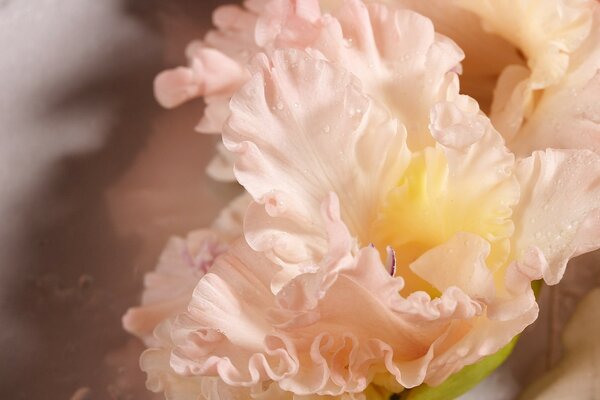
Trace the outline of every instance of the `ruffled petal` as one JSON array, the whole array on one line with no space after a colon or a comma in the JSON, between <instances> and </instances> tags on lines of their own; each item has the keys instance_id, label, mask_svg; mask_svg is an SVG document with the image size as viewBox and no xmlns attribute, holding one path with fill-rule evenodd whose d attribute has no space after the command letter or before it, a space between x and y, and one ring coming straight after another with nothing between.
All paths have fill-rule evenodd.
<instances>
[{"instance_id":1,"label":"ruffled petal","mask_svg":"<svg viewBox=\"0 0 600 400\"><path fill-rule=\"evenodd\" d=\"M123 317L123 327L129 332L141 338L149 345L157 343L152 334L156 326L162 321L185 311L197 282L211 267L216 258L228 249L228 243L242 234L243 214L251 200L248 195L243 194L231 202L229 206L222 210L211 229L190 232L185 239L177 237L171 238L162 252L155 270L146 274L144 278L144 288L140 306L130 308Z\"/></svg>"},{"instance_id":2,"label":"ruffled petal","mask_svg":"<svg viewBox=\"0 0 600 400\"><path fill-rule=\"evenodd\" d=\"M521 201L515 211L514 219L516 227L514 241L515 251L518 258L541 259L543 263L543 278L549 284L556 284L562 277L569 259L583 253L597 249L600 245L600 156L589 151L567 150L547 150L543 152L536 152L530 157L520 162L517 169L517 177L521 185Z\"/></svg>"},{"instance_id":3,"label":"ruffled petal","mask_svg":"<svg viewBox=\"0 0 600 400\"><path fill-rule=\"evenodd\" d=\"M193 98L203 97L207 105L204 116L197 128L202 133L220 133L222 126L229 114L227 105L230 97L250 76L246 67L247 61L261 49L255 43L254 34L259 12L263 11L265 1L248 1L245 8L235 5L225 5L216 9L213 14L213 23L217 28L209 31L202 40L194 41L187 46L186 53L189 65L165 71L156 77L154 84L155 96L161 105L168 108L175 107Z\"/></svg>"},{"instance_id":4,"label":"ruffled petal","mask_svg":"<svg viewBox=\"0 0 600 400\"><path fill-rule=\"evenodd\" d=\"M271 258L286 264L301 265L319 258L325 251L325 234L318 212L321 199L333 190L342 200L342 212L344 219L358 238L363 239L382 197L402 171L408 160L404 133L375 102L363 94L354 77L349 73L297 50L276 50L269 60L264 55L255 60L258 72L244 88L233 97L231 104L232 115L224 132L224 142L227 148L236 154L235 175L256 201L264 205L263 211L255 207L250 209L247 217L246 236L253 248L268 253Z\"/></svg>"},{"instance_id":5,"label":"ruffled petal","mask_svg":"<svg viewBox=\"0 0 600 400\"><path fill-rule=\"evenodd\" d=\"M145 274L144 283L145 288L142 297L141 306L130 308L123 317L123 325L126 330L142 339L148 344L155 343L152 334L155 327L163 320L184 311L191 297L192 292L198 281L212 265L215 258L227 249L227 243L209 230L192 231L185 239L175 237L170 239L162 253L155 271Z\"/></svg>"},{"instance_id":6,"label":"ruffled petal","mask_svg":"<svg viewBox=\"0 0 600 400\"><path fill-rule=\"evenodd\" d=\"M600 4L595 7L593 26L592 31L588 38L577 51L572 54L570 66L567 75L556 85L545 89L536 105L535 109L529 116L522 129L509 144L516 153L522 156L529 156L533 151L548 148L575 149L590 149L600 154L600 102L597 97L600 92L600 43L598 39L600 35Z\"/></svg>"},{"instance_id":7,"label":"ruffled petal","mask_svg":"<svg viewBox=\"0 0 600 400\"><path fill-rule=\"evenodd\" d=\"M486 113L491 109L494 89L499 76L508 65L521 65L525 63L518 53L516 46L494 33L485 31L482 26L480 17L459 6L459 0L393 0L393 4L415 11L431 19L435 27L436 31L452 39L465 52L465 58L462 62L461 85L461 92L469 95L475 98Z\"/></svg>"},{"instance_id":8,"label":"ruffled petal","mask_svg":"<svg viewBox=\"0 0 600 400\"><path fill-rule=\"evenodd\" d=\"M537 308L534 300L512 318L494 320L486 316L486 308L495 305L495 297L475 300L457 286L462 284L468 289L470 283L449 277L442 285L447 286L439 298L433 299L421 291L404 298L398 294L404 284L401 278L389 276L375 249L367 246L354 255L353 239L340 219L337 198L332 194L321 209L330 239L328 253L315 271L296 276L274 296L270 289L270 281L279 269L263 256L250 250L243 241L235 244L199 283L187 313L178 318L172 331L175 347L171 359L172 368L179 374L217 376L229 385L247 387L273 381L282 389L300 395L334 396L363 392L378 374L384 373L404 387L413 387L423 383L438 383L464 366L498 350L536 318ZM534 299L526 274L512 274L514 300L523 297ZM466 258L477 263L481 261L478 256Z\"/></svg>"},{"instance_id":9,"label":"ruffled petal","mask_svg":"<svg viewBox=\"0 0 600 400\"><path fill-rule=\"evenodd\" d=\"M208 376L182 375L175 372L170 363L171 353L174 346L172 334L172 320L164 320L155 331L159 345L144 352L140 359L140 367L147 375L146 385L149 390L156 393L163 392L166 400L304 400L388 400L391 393L380 386L374 384L369 386L364 393L344 393L339 396L299 395L284 391L275 382L267 382L250 388L228 385L218 377Z\"/></svg>"},{"instance_id":10,"label":"ruffled petal","mask_svg":"<svg viewBox=\"0 0 600 400\"><path fill-rule=\"evenodd\" d=\"M416 13L393 6L375 3L366 5L360 0L349 0L332 14L335 18L328 16L322 17L320 34L311 47L329 61L346 69L359 78L366 93L379 102L407 128L410 150L419 150L432 142L427 128L431 106L437 101L446 99L449 93L457 93L458 87L452 84L464 54L450 39L436 33L430 20Z\"/></svg>"},{"instance_id":11,"label":"ruffled petal","mask_svg":"<svg viewBox=\"0 0 600 400\"><path fill-rule=\"evenodd\" d=\"M170 350L173 346L171 334L172 321L166 320L156 329L156 337L160 347L152 348L144 352L140 359L140 368L147 374L146 387L151 391L156 393L163 392L166 400L246 400L250 398L250 390L246 388L227 386L220 378L212 377L186 376L177 374L170 366Z\"/></svg>"}]
</instances>

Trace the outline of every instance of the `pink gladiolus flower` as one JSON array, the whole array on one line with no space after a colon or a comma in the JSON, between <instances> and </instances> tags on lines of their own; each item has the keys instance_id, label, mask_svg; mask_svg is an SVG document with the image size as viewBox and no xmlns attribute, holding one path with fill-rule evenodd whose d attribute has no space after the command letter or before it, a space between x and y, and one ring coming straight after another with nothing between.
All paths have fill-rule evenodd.
<instances>
[{"instance_id":1,"label":"pink gladiolus flower","mask_svg":"<svg viewBox=\"0 0 600 400\"><path fill-rule=\"evenodd\" d=\"M139 322L126 318L129 329L142 336L153 346L141 359L152 390L165 392L169 399L257 398L262 399L374 398L423 384L438 385L462 368L498 351L536 319L538 308L530 283L542 278L549 284L558 284L571 257L600 248L600 155L578 147L595 148L583 139L570 149L549 150L543 141L564 140L559 128L544 139L533 132L545 123L561 91L589 81L591 67L582 54L596 54L588 40L594 7L584 1L569 3L562 23L537 0L525 1L530 6L514 10L502 2L458 0L444 7L454 10L447 18L408 0L389 5L350 0L328 3L324 13L316 0L247 1L246 8L225 8L216 13L216 30L190 50L190 67L165 72L156 80L158 97L168 107L195 96L205 96L208 106L200 129L223 134L222 154L234 163L234 176L252 198L237 239L229 238L224 246L205 231L200 251L184 260L200 260L207 268L186 283L182 300L144 327L144 307ZM450 35L461 17L483 22L501 37L486 36L510 55L516 45L524 55L512 54L500 68L494 97L484 90L474 96L489 100L492 121L482 112L476 100L460 93L459 78L465 53L451 39L436 32L432 20L412 10L412 6L427 14ZM463 79L473 88L488 78L475 56L467 52ZM508 30L504 22L513 11L519 30ZM155 341L148 339L148 331L162 319ZM472 50L482 46L456 34ZM583 98L586 105L593 99L592 91ZM223 157L218 164L228 170ZM160 302L173 300L161 295Z\"/></svg>"}]
</instances>

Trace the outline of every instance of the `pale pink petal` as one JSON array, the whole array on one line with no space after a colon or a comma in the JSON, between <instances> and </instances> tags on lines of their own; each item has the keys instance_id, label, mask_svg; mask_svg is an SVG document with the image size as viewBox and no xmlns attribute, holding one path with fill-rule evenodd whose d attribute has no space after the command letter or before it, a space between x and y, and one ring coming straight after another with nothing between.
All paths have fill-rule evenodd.
<instances>
[{"instance_id":1,"label":"pale pink petal","mask_svg":"<svg viewBox=\"0 0 600 400\"><path fill-rule=\"evenodd\" d=\"M478 233L493 244L507 239L513 232L513 224L511 220L511 209L519 200L519 186L513 174L515 158L505 146L502 136L493 128L489 119L480 112L475 101L466 96L460 96L452 102L439 103L432 112L432 132L444 152L448 165L448 192L446 200L450 205L446 214L462 220L461 224L465 230ZM453 118L448 120L444 118L444 108L452 108ZM471 138L459 140L459 136Z\"/></svg>"},{"instance_id":2,"label":"pale pink petal","mask_svg":"<svg viewBox=\"0 0 600 400\"><path fill-rule=\"evenodd\" d=\"M407 128L410 150L418 150L433 142L427 130L430 108L437 101L446 99L449 94L457 91L458 87L452 84L463 53L451 40L436 33L430 20L416 13L390 5L378 4L365 4L358 0L350 0L333 13L335 17L322 17L320 34L311 47L329 61L346 69L359 78L366 93L379 102Z\"/></svg>"},{"instance_id":3,"label":"pale pink petal","mask_svg":"<svg viewBox=\"0 0 600 400\"><path fill-rule=\"evenodd\" d=\"M325 235L318 213L320 200L333 190L342 200L342 215L354 234L360 239L364 238L382 197L395 182L408 160L404 134L376 103L364 95L351 74L297 50L277 50L269 60L263 56L256 60L258 72L245 87L233 97L231 104L232 115L224 132L224 142L227 148L236 153L235 174L239 182L247 189L254 199L265 206L264 212L252 207L248 213L246 236L253 248L266 252L274 259L291 264L302 264L318 258L325 250ZM265 212L272 218L263 218Z\"/></svg>"},{"instance_id":4,"label":"pale pink petal","mask_svg":"<svg viewBox=\"0 0 600 400\"><path fill-rule=\"evenodd\" d=\"M227 105L230 97L250 76L246 68L247 61L260 49L254 41L254 32L259 12L263 10L266 1L257 0L247 2L246 9L236 5L225 5L217 8L213 14L213 23L217 28L208 32L203 40L194 41L189 44L186 50L188 61L188 67L180 67L162 72L155 79L155 95L160 104L168 108L175 107L188 100L198 97L203 97L207 105L205 115L197 129L204 133L220 133L223 123L229 114Z\"/></svg>"},{"instance_id":5,"label":"pale pink petal","mask_svg":"<svg viewBox=\"0 0 600 400\"><path fill-rule=\"evenodd\" d=\"M246 8L252 11L257 14L258 14L264 11L267 6L272 0L245 0L243 3Z\"/></svg>"},{"instance_id":6,"label":"pale pink petal","mask_svg":"<svg viewBox=\"0 0 600 400\"><path fill-rule=\"evenodd\" d=\"M235 177L233 173L234 155L225 148L222 143L218 143L216 147L217 153L210 161L206 169L207 174L212 178L218 181L227 182L231 182L235 181Z\"/></svg>"},{"instance_id":7,"label":"pale pink petal","mask_svg":"<svg viewBox=\"0 0 600 400\"><path fill-rule=\"evenodd\" d=\"M155 271L146 274L144 278L144 290L140 306L129 309L123 317L123 325L127 331L138 336L148 343L155 343L152 334L155 327L163 320L184 311L190 299L192 292L198 281L212 265L217 256L224 252L227 248L227 244L213 232L206 230L191 232L185 240L177 237L170 239L162 253Z\"/></svg>"},{"instance_id":8,"label":"pale pink petal","mask_svg":"<svg viewBox=\"0 0 600 400\"><path fill-rule=\"evenodd\" d=\"M230 115L229 106L230 95L224 96L212 96L204 98L206 104L204 109L204 113L199 123L194 127L197 132L209 134L220 134L224 124Z\"/></svg>"},{"instance_id":9,"label":"pale pink petal","mask_svg":"<svg viewBox=\"0 0 600 400\"><path fill-rule=\"evenodd\" d=\"M521 185L521 199L514 216L516 228L514 240L515 252L518 257L534 254L537 249L545 259L543 278L549 284L556 284L562 277L568 260L580 254L594 250L600 246L600 156L585 150L548 150L544 152L536 152L530 157L520 162L517 169L517 176Z\"/></svg>"},{"instance_id":10,"label":"pale pink petal","mask_svg":"<svg viewBox=\"0 0 600 400\"><path fill-rule=\"evenodd\" d=\"M321 12L318 0L274 0L264 9L259 18L256 25L255 35L256 43L262 47L272 44L276 47L293 47L304 48L312 43L315 37L318 33L318 29L315 23L321 16Z\"/></svg>"},{"instance_id":11,"label":"pale pink petal","mask_svg":"<svg viewBox=\"0 0 600 400\"><path fill-rule=\"evenodd\" d=\"M204 36L203 43L208 47L217 49L241 64L245 64L259 49L254 40L254 34L258 13L256 10L248 9L233 4L229 4L218 7L213 13L213 23L217 29L211 30Z\"/></svg>"},{"instance_id":12,"label":"pale pink petal","mask_svg":"<svg viewBox=\"0 0 600 400\"><path fill-rule=\"evenodd\" d=\"M208 96L230 94L247 80L247 71L234 60L217 50L203 47L197 43L192 43L188 52L190 60L190 68L180 67L162 72L156 77L154 85L156 98L163 107L170 108L175 107L190 99L202 96Z\"/></svg>"},{"instance_id":13,"label":"pale pink petal","mask_svg":"<svg viewBox=\"0 0 600 400\"><path fill-rule=\"evenodd\" d=\"M227 207L222 210L212 224L211 229L219 233L220 236L229 242L236 239L242 235L243 224L244 216L252 200L250 196L245 192L233 199Z\"/></svg>"},{"instance_id":14,"label":"pale pink petal","mask_svg":"<svg viewBox=\"0 0 600 400\"><path fill-rule=\"evenodd\" d=\"M495 305L496 299L490 294L489 303L471 298L457 286L462 283L471 286L462 277L453 282L450 274L444 284L449 285L438 299L432 299L422 291L405 298L398 295L403 285L402 279L389 276L376 250L368 245L353 256L354 245L347 229L340 220L337 199L332 194L324 204L322 211L330 240L328 253L315 272L297 275L274 296L270 289L270 279L280 270L261 254L252 252L243 241L235 244L199 283L187 313L178 318L172 331L175 347L171 359L172 368L179 374L217 376L229 385L247 387L273 381L282 389L300 395L337 395L363 392L371 382L375 373L386 373L404 387L414 387L424 382L435 384L466 365L495 352L532 321L538 313L535 301L531 301L512 318L495 320L486 316L485 309ZM533 298L528 275L511 274L514 299ZM478 256L466 259L479 263Z\"/></svg>"},{"instance_id":15,"label":"pale pink petal","mask_svg":"<svg viewBox=\"0 0 600 400\"><path fill-rule=\"evenodd\" d=\"M228 242L239 237L242 233L243 215L251 200L247 194L243 194L230 203L219 215L214 222L210 230L198 230L189 233L185 239L177 237L171 238L162 253L155 270L146 274L144 278L144 289L140 306L130 308L123 317L123 326L129 332L141 338L148 344L156 344L152 334L156 326L162 321L186 310L194 288L199 280L211 267L215 259L228 249Z\"/></svg>"},{"instance_id":16,"label":"pale pink petal","mask_svg":"<svg viewBox=\"0 0 600 400\"><path fill-rule=\"evenodd\" d=\"M170 363L171 353L174 346L172 332L172 320L167 320L160 324L156 331L156 335L160 346L145 351L140 358L140 367L147 375L146 385L149 390L156 393L163 392L166 400L308 400L388 400L389 392L375 385L370 386L364 393L344 393L339 396L299 395L282 390L276 382L268 382L248 388L228 385L218 377L208 376L183 375L175 372Z\"/></svg>"}]
</instances>

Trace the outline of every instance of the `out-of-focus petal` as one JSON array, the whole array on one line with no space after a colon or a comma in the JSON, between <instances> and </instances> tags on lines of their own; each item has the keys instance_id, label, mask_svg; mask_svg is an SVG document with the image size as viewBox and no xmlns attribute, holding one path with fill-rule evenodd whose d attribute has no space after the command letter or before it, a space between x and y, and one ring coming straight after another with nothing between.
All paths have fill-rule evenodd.
<instances>
[{"instance_id":1,"label":"out-of-focus petal","mask_svg":"<svg viewBox=\"0 0 600 400\"><path fill-rule=\"evenodd\" d=\"M243 232L243 224L244 216L252 200L252 199L248 194L244 192L230 202L228 206L222 210L212 224L211 229L219 233L219 235L229 242L241 236Z\"/></svg>"},{"instance_id":2,"label":"out-of-focus petal","mask_svg":"<svg viewBox=\"0 0 600 400\"><path fill-rule=\"evenodd\" d=\"M485 28L500 35L521 49L527 59L527 63L532 72L531 81L533 90L542 89L558 82L565 73L568 67L570 54L581 45L590 32L592 9L596 2L592 0L528 0L516 2L509 2L502 0L459 0L459 4L481 17Z\"/></svg>"},{"instance_id":3,"label":"out-of-focus petal","mask_svg":"<svg viewBox=\"0 0 600 400\"><path fill-rule=\"evenodd\" d=\"M462 92L476 98L484 112L489 112L493 99L492 95L498 78L503 70L510 65L520 65L524 63L517 51L517 47L498 35L484 30L482 26L480 17L461 7L458 0L390 0L389 2L417 12L431 19L435 27L436 31L452 39L465 52L465 57L461 64L462 68L460 83Z\"/></svg>"},{"instance_id":4,"label":"out-of-focus petal","mask_svg":"<svg viewBox=\"0 0 600 400\"><path fill-rule=\"evenodd\" d=\"M511 65L504 69L499 77L494 90L494 101L491 108L490 117L496 127L503 135L506 141L511 141L522 127L525 119L532 111L531 107L533 98L533 93L529 79L530 74L529 70L525 67L517 65Z\"/></svg>"},{"instance_id":5,"label":"out-of-focus petal","mask_svg":"<svg viewBox=\"0 0 600 400\"><path fill-rule=\"evenodd\" d=\"M218 143L216 147L217 153L211 160L208 165L206 171L210 177L218 181L228 182L235 181L235 177L233 171L234 155L225 148L222 143Z\"/></svg>"},{"instance_id":6,"label":"out-of-focus petal","mask_svg":"<svg viewBox=\"0 0 600 400\"><path fill-rule=\"evenodd\" d=\"M173 108L195 97L230 94L247 80L247 71L234 60L215 49L205 48L201 44L194 42L188 46L188 55L190 59L190 67L178 67L174 69L165 71L157 76L154 83L156 97L160 104L167 108Z\"/></svg>"},{"instance_id":7,"label":"out-of-focus petal","mask_svg":"<svg viewBox=\"0 0 600 400\"><path fill-rule=\"evenodd\" d=\"M176 237L170 239L162 253L155 271L146 274L144 278L144 290L140 306L129 309L123 318L123 324L126 330L142 338L148 344L154 343L152 333L155 327L163 320L184 311L190 299L193 288L210 267L217 256L224 252L227 248L227 244L214 233L208 230L193 231L184 239Z\"/></svg>"},{"instance_id":8,"label":"out-of-focus petal","mask_svg":"<svg viewBox=\"0 0 600 400\"><path fill-rule=\"evenodd\" d=\"M558 84L545 89L531 114L520 131L509 144L519 156L527 156L536 150L542 150L546 148L577 149L591 149L600 155L600 102L597 97L600 92L600 20L600 3L595 9L592 31L585 42L572 54L570 66L566 75Z\"/></svg>"},{"instance_id":9,"label":"out-of-focus petal","mask_svg":"<svg viewBox=\"0 0 600 400\"><path fill-rule=\"evenodd\" d=\"M600 388L596 378L600 373L600 320L598 311L600 307L600 289L596 288L592 291L579 303L575 312L564 331L562 343L564 350L562 359L559 363L530 386L526 388L521 398L527 400L580 399L593 399L600 396Z\"/></svg>"},{"instance_id":10,"label":"out-of-focus petal","mask_svg":"<svg viewBox=\"0 0 600 400\"><path fill-rule=\"evenodd\" d=\"M321 12L319 0L272 0L260 15L256 25L255 35L256 43L263 48L272 45L277 48L287 47L300 48L304 48L310 45L318 33L318 28L315 23L321 16Z\"/></svg>"}]
</instances>

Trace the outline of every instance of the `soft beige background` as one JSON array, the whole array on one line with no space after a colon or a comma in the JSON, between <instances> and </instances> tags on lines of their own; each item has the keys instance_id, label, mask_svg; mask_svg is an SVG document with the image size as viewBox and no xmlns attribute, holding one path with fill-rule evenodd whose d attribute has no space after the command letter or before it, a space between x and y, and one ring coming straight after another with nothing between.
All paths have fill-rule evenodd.
<instances>
[{"instance_id":1,"label":"soft beige background","mask_svg":"<svg viewBox=\"0 0 600 400\"><path fill-rule=\"evenodd\" d=\"M69 399L79 388L88 388L92 399L151 399L143 388L143 376L137 369L137 355L142 347L121 330L120 317L128 306L138 301L143 273L152 268L166 237L208 224L219 208L240 189L232 185L214 183L202 174L216 139L195 134L192 129L200 116L201 101L170 111L161 110L152 99L152 78L160 69L182 63L184 43L201 35L210 24L210 13L219 1L193 0L5 0L0 1L0 218L0 399ZM508 399L526 382L556 361L560 348L557 334L580 294L600 283L596 256L579 261L578 273L570 272L563 290L543 293L544 313L540 321L523 340L510 364L467 398Z\"/></svg>"}]
</instances>

